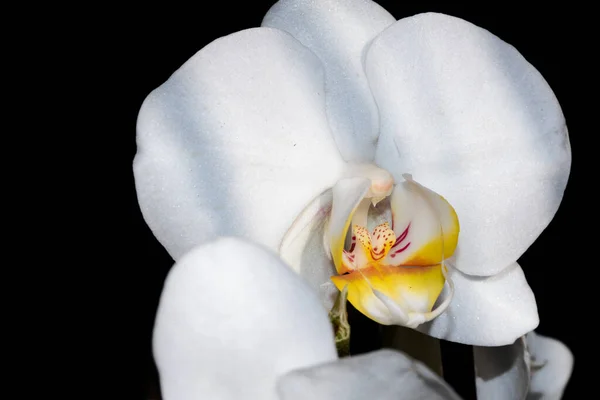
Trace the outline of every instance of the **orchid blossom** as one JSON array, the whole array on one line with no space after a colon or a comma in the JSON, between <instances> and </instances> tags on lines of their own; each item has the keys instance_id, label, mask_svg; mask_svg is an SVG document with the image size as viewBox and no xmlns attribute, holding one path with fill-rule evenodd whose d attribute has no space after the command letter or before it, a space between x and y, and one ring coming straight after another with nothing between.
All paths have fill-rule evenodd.
<instances>
[{"instance_id":1,"label":"orchid blossom","mask_svg":"<svg viewBox=\"0 0 600 400\"><path fill-rule=\"evenodd\" d=\"M539 323L534 295L516 261L551 221L559 206L568 179L571 157L567 129L558 101L541 75L512 47L489 32L460 19L430 12L397 21L375 2L364 0L281 0L269 10L261 26L222 37L203 48L146 98L138 116L138 151L134 164L138 200L146 222L176 262L197 246L224 235L247 239L278 253L282 260L318 293L327 311L340 290L347 288L349 302L376 322L415 328L434 337L479 346L514 346ZM232 253L241 252L237 242L228 242Z\"/></svg>"},{"instance_id":2,"label":"orchid blossom","mask_svg":"<svg viewBox=\"0 0 600 400\"><path fill-rule=\"evenodd\" d=\"M565 122L557 100L540 74L513 48L487 31L457 18L430 12L397 21L376 3L362 0L294 1L277 2L264 18L263 27L238 32L217 40L199 51L145 100L138 117L138 151L134 166L139 203L149 227L175 260L196 245L223 234L244 237L273 249L317 290L328 308L342 281L350 285L349 300L370 317L381 322L412 326L437 338L484 346L508 345L536 327L539 321L534 297L516 260L550 222L560 203L570 170L570 149ZM441 219L435 224L428 215L394 214L388 209L409 207L392 195L408 184L443 200L448 219L455 212L461 225L458 244L442 242L444 251L425 263L431 274L421 279L410 299L405 297L407 280L398 276L408 268L385 269L401 259L386 257L387 262L367 271L349 261L360 257L341 245L348 223L370 230L364 215L384 216L398 239L409 229L404 240L416 251L444 227ZM442 276L441 260L448 269L447 282L441 290ZM429 306L441 289L440 306L432 311ZM381 207L363 208L369 198ZM373 271L387 276L375 283ZM445 311L431 322L418 325L436 315L436 311ZM435 213L431 205L419 214ZM427 230L429 236L417 237L420 230ZM353 211L362 222L350 219ZM364 251L362 241L355 251Z\"/></svg>"}]
</instances>

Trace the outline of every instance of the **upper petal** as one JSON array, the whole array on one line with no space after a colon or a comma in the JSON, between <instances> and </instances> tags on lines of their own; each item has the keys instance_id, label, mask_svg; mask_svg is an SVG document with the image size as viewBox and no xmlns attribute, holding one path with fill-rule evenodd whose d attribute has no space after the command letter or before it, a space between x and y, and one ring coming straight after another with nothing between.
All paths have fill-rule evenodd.
<instances>
[{"instance_id":1,"label":"upper petal","mask_svg":"<svg viewBox=\"0 0 600 400\"><path fill-rule=\"evenodd\" d=\"M488 400L507 400L524 399L528 392L530 376L528 357L525 351L525 338L521 337L510 345L495 347L486 347L474 346L473 350L476 375L476 380L477 398Z\"/></svg>"},{"instance_id":2,"label":"upper petal","mask_svg":"<svg viewBox=\"0 0 600 400\"><path fill-rule=\"evenodd\" d=\"M375 162L399 179L402 173L411 173L420 183L446 198L456 211L461 222L461 234L456 254L456 267L465 273L484 276L495 274L516 260L526 250L552 219L561 201L570 170L571 154L566 125L559 103L543 77L512 47L487 31L460 19L440 14L427 13L400 20L380 34L368 49L365 62L366 73L380 113L380 133Z\"/></svg>"},{"instance_id":3,"label":"upper petal","mask_svg":"<svg viewBox=\"0 0 600 400\"><path fill-rule=\"evenodd\" d=\"M500 346L514 343L516 339L535 329L539 323L539 319L535 298L521 268L517 263L513 264L497 275L490 277L475 277L464 274L454 268L450 268L449 277L455 284L454 297L445 312L429 323L419 326L418 330L431 336L455 342L480 346ZM447 294L445 288L437 302L443 301Z\"/></svg>"},{"instance_id":4,"label":"upper petal","mask_svg":"<svg viewBox=\"0 0 600 400\"><path fill-rule=\"evenodd\" d=\"M376 3L366 0L283 0L276 3L265 16L261 26L277 28L288 32L310 49L322 60L325 69L327 116L337 144L343 156L347 161L362 162L373 160L379 125L377 109L367 82L363 66L364 51L372 39L384 29L395 21L394 17Z\"/></svg>"},{"instance_id":5,"label":"upper petal","mask_svg":"<svg viewBox=\"0 0 600 400\"><path fill-rule=\"evenodd\" d=\"M153 339L154 354L160 376L161 388L164 400L231 399L248 398L257 399L276 399L276 378L295 369L309 367L337 359L330 322L315 293L275 255L261 248L238 239L226 238L196 247L177 262L167 277L156 316Z\"/></svg>"},{"instance_id":6,"label":"upper petal","mask_svg":"<svg viewBox=\"0 0 600 400\"><path fill-rule=\"evenodd\" d=\"M134 163L137 194L144 218L158 239L175 259L197 244L217 235L230 235L251 238L275 250L286 230L301 211L314 197L333 184L338 179L344 164L329 131L324 100L324 81L321 63L314 54L286 33L270 28L257 28L236 33L214 41L191 58L162 85L147 97L138 115L137 134L138 151Z\"/></svg>"},{"instance_id":7,"label":"upper petal","mask_svg":"<svg viewBox=\"0 0 600 400\"><path fill-rule=\"evenodd\" d=\"M562 343L555 339L532 332L526 336L528 350L531 356L531 360L532 376L530 384L528 400L560 400L573 371L574 357L570 350Z\"/></svg>"},{"instance_id":8,"label":"upper petal","mask_svg":"<svg viewBox=\"0 0 600 400\"><path fill-rule=\"evenodd\" d=\"M344 358L338 361L310 368L294 371L280 378L278 382L278 390L281 400L329 400L333 399L356 400L372 399L383 400L419 400L423 399L432 400L459 400L458 395L439 377L421 363L413 360L401 353L390 350L380 350L366 354Z\"/></svg>"}]
</instances>

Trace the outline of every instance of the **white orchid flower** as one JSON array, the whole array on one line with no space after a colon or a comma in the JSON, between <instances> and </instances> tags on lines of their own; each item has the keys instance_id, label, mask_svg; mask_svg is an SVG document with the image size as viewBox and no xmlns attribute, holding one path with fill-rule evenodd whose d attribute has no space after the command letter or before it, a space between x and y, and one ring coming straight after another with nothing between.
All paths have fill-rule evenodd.
<instances>
[{"instance_id":1,"label":"white orchid flower","mask_svg":"<svg viewBox=\"0 0 600 400\"><path fill-rule=\"evenodd\" d=\"M288 1L277 2L265 17L261 28L245 30L216 40L198 52L145 100L138 117L138 150L134 166L139 203L149 227L175 260L197 245L224 234L250 239L275 251L314 288L321 292L323 304L328 307L336 290L348 285L350 301L364 314L381 323L410 326L437 338L481 346L507 346L539 325L535 298L516 260L546 227L560 204L570 170L570 147L564 118L554 94L540 74L515 49L487 31L457 18L430 12L397 21L376 3L364 0Z\"/></svg>"}]
</instances>

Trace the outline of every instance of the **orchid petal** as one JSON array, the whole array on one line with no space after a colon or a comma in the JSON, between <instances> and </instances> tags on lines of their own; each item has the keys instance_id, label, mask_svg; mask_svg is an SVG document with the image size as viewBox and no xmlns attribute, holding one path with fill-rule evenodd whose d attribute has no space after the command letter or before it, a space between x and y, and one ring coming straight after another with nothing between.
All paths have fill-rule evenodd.
<instances>
[{"instance_id":1,"label":"orchid petal","mask_svg":"<svg viewBox=\"0 0 600 400\"><path fill-rule=\"evenodd\" d=\"M526 337L528 349L532 359L531 361L532 375L530 384L528 400L560 400L571 375L574 362L574 357L570 350L562 343L552 338L546 337L531 331Z\"/></svg>"},{"instance_id":2,"label":"orchid petal","mask_svg":"<svg viewBox=\"0 0 600 400\"><path fill-rule=\"evenodd\" d=\"M250 238L275 250L294 219L310 201L337 181L345 165L331 136L325 110L323 73L321 63L314 54L286 33L270 28L257 28L239 32L216 40L202 49L145 99L138 117L137 134L138 151L134 163L137 195L145 219L155 235L176 260L194 246L218 235L228 235Z\"/></svg>"},{"instance_id":3,"label":"orchid petal","mask_svg":"<svg viewBox=\"0 0 600 400\"><path fill-rule=\"evenodd\" d=\"M442 272L442 266L438 264L433 266L415 267L395 267L375 266L363 268L351 273L330 277L336 287L341 290L348 285L348 301L359 311L375 321L385 325L395 324L405 326L412 325L413 319L419 317L412 313L423 314L429 314L446 281ZM426 316L413 322L419 323L424 322Z\"/></svg>"},{"instance_id":4,"label":"orchid petal","mask_svg":"<svg viewBox=\"0 0 600 400\"><path fill-rule=\"evenodd\" d=\"M367 52L365 62L366 73L380 113L380 133L375 162L392 173L397 181L402 173L410 172L425 186L445 197L460 217L461 235L456 254L456 268L471 275L487 276L496 274L519 258L548 224L559 207L570 171L571 155L566 125L559 103L543 77L515 49L487 31L460 19L440 14L426 13L398 21L375 38Z\"/></svg>"},{"instance_id":5,"label":"orchid petal","mask_svg":"<svg viewBox=\"0 0 600 400\"><path fill-rule=\"evenodd\" d=\"M458 218L454 209L443 197L435 193L416 182L410 176L406 176L405 181L396 185L390 199L394 229L397 239L386 259L387 265L404 265L423 266L437 264L452 256L457 245L460 227Z\"/></svg>"},{"instance_id":6,"label":"orchid petal","mask_svg":"<svg viewBox=\"0 0 600 400\"><path fill-rule=\"evenodd\" d=\"M333 188L333 203L327 234L328 240L325 241L329 244L334 265L339 274L342 272L342 256L348 231L356 210L360 203L369 192L371 185L371 180L367 178L362 178L348 178L339 180Z\"/></svg>"},{"instance_id":7,"label":"orchid petal","mask_svg":"<svg viewBox=\"0 0 600 400\"><path fill-rule=\"evenodd\" d=\"M365 75L362 61L365 49L374 37L395 21L394 17L374 2L363 0L346 0L342 1L326 0L315 1L309 0L283 0L276 3L265 16L261 26L276 28L288 32L317 55L325 67L327 113L333 135L342 155L346 161L359 162L372 161L375 153L375 145L379 131L378 112Z\"/></svg>"},{"instance_id":8,"label":"orchid petal","mask_svg":"<svg viewBox=\"0 0 600 400\"><path fill-rule=\"evenodd\" d=\"M453 281L455 286L454 297L445 312L429 323L419 326L418 330L433 337L466 344L481 346L499 346L511 344L520 337L536 328L539 323L539 318L535 298L521 268L516 262L495 276L485 278L469 276L453 268L449 268L449 279ZM437 301L444 301L447 295L446 287Z\"/></svg>"},{"instance_id":9,"label":"orchid petal","mask_svg":"<svg viewBox=\"0 0 600 400\"><path fill-rule=\"evenodd\" d=\"M179 260L168 275L159 304L153 336L154 355L159 370L162 393L165 400L228 399L250 398L257 399L276 399L276 381L278 377L295 369L309 367L337 359L330 322L314 292L288 267L274 254L240 239L224 238L196 247Z\"/></svg>"},{"instance_id":10,"label":"orchid petal","mask_svg":"<svg viewBox=\"0 0 600 400\"><path fill-rule=\"evenodd\" d=\"M296 219L284 237L279 248L280 257L310 285L320 296L321 300L327 311L331 309L339 292L335 286L329 281L330 276L336 273L329 252L329 244L324 243L327 223L331 212L333 199L332 190L328 189L311 202Z\"/></svg>"},{"instance_id":11,"label":"orchid petal","mask_svg":"<svg viewBox=\"0 0 600 400\"><path fill-rule=\"evenodd\" d=\"M291 372L279 379L278 384L278 390L281 400L328 400L333 399L356 400L372 399L383 400L419 400L423 399L432 400L460 400L459 396L438 376L421 363L412 359L401 353L386 349L365 354L341 359L336 362Z\"/></svg>"},{"instance_id":12,"label":"orchid petal","mask_svg":"<svg viewBox=\"0 0 600 400\"><path fill-rule=\"evenodd\" d=\"M524 399L527 394L529 385L530 373L528 361L525 356L525 344L524 337L516 340L513 344L504 346L494 347L484 347L474 346L474 361L476 373L476 386L478 399L492 400L507 400Z\"/></svg>"}]
</instances>

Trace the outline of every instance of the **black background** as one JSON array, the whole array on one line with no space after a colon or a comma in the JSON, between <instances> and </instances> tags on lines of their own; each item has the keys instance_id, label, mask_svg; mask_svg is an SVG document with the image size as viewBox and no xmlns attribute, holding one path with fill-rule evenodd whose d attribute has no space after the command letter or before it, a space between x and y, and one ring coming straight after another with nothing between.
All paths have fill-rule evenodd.
<instances>
[{"instance_id":1,"label":"black background","mask_svg":"<svg viewBox=\"0 0 600 400\"><path fill-rule=\"evenodd\" d=\"M133 398L148 398L157 380L150 348L153 321L163 281L173 262L146 226L138 208L131 165L135 152L135 126L138 111L145 97L201 48L219 37L241 30L258 26L273 1L255 1L239 5L211 3L210 7L199 5L189 8L145 5L136 15L124 15L118 9L103 13L104 18L97 34L98 51L91 57L107 85L102 89L109 101L102 110L111 129L103 129L102 138L119 156L104 159L105 164L115 167L124 186L111 200L126 207L127 220L114 229L123 236L126 257L119 256L119 272L111 278L119 284L119 321L115 318L110 327L111 336L120 346L113 362L117 364L110 375L124 369L121 381L137 394ZM519 261L535 294L541 322L536 331L563 341L575 354L575 369L565 395L565 399L578 398L576 394L594 384L586 362L594 359L594 338L589 327L594 314L586 315L593 305L592 300L595 268L592 239L597 228L592 222L592 196L589 190L592 161L588 128L583 121L583 104L587 100L576 91L585 91L586 77L581 65L588 64L592 48L584 43L578 25L583 24L579 12L569 5L533 9L490 3L474 6L441 5L425 1L410 4L400 1L379 1L381 5L398 19L427 11L437 11L462 18L490 31L515 47L546 79L560 102L569 130L573 156L571 174L563 202L553 221Z\"/></svg>"}]
</instances>

